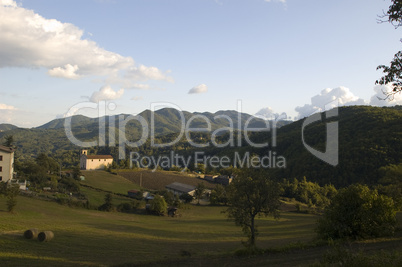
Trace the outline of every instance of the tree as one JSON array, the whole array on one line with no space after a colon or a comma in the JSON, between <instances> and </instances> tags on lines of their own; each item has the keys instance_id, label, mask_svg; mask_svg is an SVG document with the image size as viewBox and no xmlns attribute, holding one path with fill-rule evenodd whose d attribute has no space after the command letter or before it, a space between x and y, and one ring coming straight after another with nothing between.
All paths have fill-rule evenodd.
<instances>
[{"instance_id":1,"label":"tree","mask_svg":"<svg viewBox=\"0 0 402 267\"><path fill-rule=\"evenodd\" d=\"M376 84L380 84L384 85L390 83L392 84L392 91L383 93L387 96L384 98L392 100L395 94L399 92L400 94L402 91L402 51L400 51L395 54L393 59L390 63L390 66L383 65L379 65L376 70L382 69L384 74L385 75L375 82ZM400 27L402 24L402 0L391 0L392 4L389 6L389 10L387 12L380 16L380 22L388 22L396 28ZM387 18L384 20L382 19Z\"/></svg>"},{"instance_id":2,"label":"tree","mask_svg":"<svg viewBox=\"0 0 402 267\"><path fill-rule=\"evenodd\" d=\"M195 189L194 195L198 202L197 201L198 206L200 204L200 200L204 194L204 193L206 189L205 185L202 183L198 183L197 187Z\"/></svg>"},{"instance_id":3,"label":"tree","mask_svg":"<svg viewBox=\"0 0 402 267\"><path fill-rule=\"evenodd\" d=\"M79 179L81 175L81 170L79 166L74 166L72 169L72 174L74 179L79 180Z\"/></svg>"},{"instance_id":4,"label":"tree","mask_svg":"<svg viewBox=\"0 0 402 267\"><path fill-rule=\"evenodd\" d=\"M5 140L3 144L4 146L8 147L12 147L14 142L14 139L12 135L7 135L6 137L5 135Z\"/></svg>"},{"instance_id":5,"label":"tree","mask_svg":"<svg viewBox=\"0 0 402 267\"><path fill-rule=\"evenodd\" d=\"M109 193L105 195L105 203L101 205L98 209L104 211L108 211L108 212L112 211L113 207L112 202L113 198L112 194Z\"/></svg>"},{"instance_id":6,"label":"tree","mask_svg":"<svg viewBox=\"0 0 402 267\"><path fill-rule=\"evenodd\" d=\"M7 200L6 205L7 203L7 208L8 212L13 212L15 207L17 203L16 198L18 196L20 189L19 191L19 186L18 184L10 185L6 183L2 182L1 184L0 182L0 194L2 194L6 196Z\"/></svg>"},{"instance_id":7,"label":"tree","mask_svg":"<svg viewBox=\"0 0 402 267\"><path fill-rule=\"evenodd\" d=\"M210 203L213 205L226 205L228 201L225 188L221 185L219 184L217 185L216 185L215 189L212 190L210 196Z\"/></svg>"},{"instance_id":8,"label":"tree","mask_svg":"<svg viewBox=\"0 0 402 267\"><path fill-rule=\"evenodd\" d=\"M331 203L325 210L322 218L318 219L318 225L316 230L319 236L324 239L343 239L347 238L356 239L384 236L393 234L397 226L396 217L396 211L393 200L389 197L380 194L375 190L370 190L367 186L358 184L352 185L346 188L339 190L337 195L333 199Z\"/></svg>"},{"instance_id":9,"label":"tree","mask_svg":"<svg viewBox=\"0 0 402 267\"><path fill-rule=\"evenodd\" d=\"M150 210L159 215L163 215L167 210L167 204L165 200L162 196L156 195L155 195L154 199L151 201L150 206Z\"/></svg>"},{"instance_id":10,"label":"tree","mask_svg":"<svg viewBox=\"0 0 402 267\"><path fill-rule=\"evenodd\" d=\"M255 243L257 232L257 227L255 223L256 216L269 215L273 215L276 219L279 215L278 209L280 204L279 199L279 185L275 182L269 180L266 176L259 172L253 171L242 171L236 175L236 176L228 187L228 202L229 206L226 212L229 218L234 220L237 225L241 226L243 231L248 236L248 242L245 243L246 247L252 249L256 247Z\"/></svg>"},{"instance_id":11,"label":"tree","mask_svg":"<svg viewBox=\"0 0 402 267\"><path fill-rule=\"evenodd\" d=\"M191 195L187 193L184 193L180 195L179 198L181 200L185 202L185 203L189 203L194 199L192 195L191 197Z\"/></svg>"}]
</instances>

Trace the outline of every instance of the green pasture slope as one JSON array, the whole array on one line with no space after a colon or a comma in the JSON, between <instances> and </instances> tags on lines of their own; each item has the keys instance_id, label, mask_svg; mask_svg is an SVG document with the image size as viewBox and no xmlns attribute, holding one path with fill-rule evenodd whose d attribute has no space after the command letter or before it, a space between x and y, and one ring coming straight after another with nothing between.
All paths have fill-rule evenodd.
<instances>
[{"instance_id":1,"label":"green pasture slope","mask_svg":"<svg viewBox=\"0 0 402 267\"><path fill-rule=\"evenodd\" d=\"M159 216L96 211L92 209L73 208L48 201L19 196L14 214L6 212L6 198L0 198L0 266L135 266L139 265L160 266L291 266L308 266L318 261L328 248L322 247L299 249L285 253L274 253L294 246L296 242L307 243L315 238L314 229L317 217L316 215L291 212L282 212L279 220L268 218L257 219L260 233L256 244L263 249L270 249L271 254L248 258L240 258L234 255L235 251L243 248L241 241L246 239L239 228L222 214L224 207L190 205L180 210L181 217L174 218ZM124 194L127 190L138 188L138 186L120 176L104 172L84 172L86 180L83 184L91 187L81 187L91 196L90 203L96 200L101 203L106 191ZM24 231L31 228L54 231L55 238L49 242L41 243L36 240L27 240L22 237ZM373 246L375 250L386 249L390 251L395 250L394 243L399 244L397 248L402 249L402 237L401 234L383 243L362 244L367 247ZM115 199L114 204L130 199Z\"/></svg>"},{"instance_id":2,"label":"green pasture slope","mask_svg":"<svg viewBox=\"0 0 402 267\"><path fill-rule=\"evenodd\" d=\"M81 192L87 196L91 208L95 208L98 207L104 203L105 195L109 192L120 194L127 195L127 191L134 189L140 189L139 185L132 182L121 176L113 174L103 171L82 171L82 175L85 177L85 181L80 181L81 187ZM132 200L130 198L119 195L113 195L113 204L116 205L126 202L130 202Z\"/></svg>"},{"instance_id":3,"label":"green pasture slope","mask_svg":"<svg viewBox=\"0 0 402 267\"><path fill-rule=\"evenodd\" d=\"M108 266L129 263L145 263L155 261L175 260L182 257L183 250L191 253L192 257L222 256L231 254L236 250L242 248L240 241L244 238L241 229L225 218L221 207L197 206L192 206L188 209L181 210L182 216L177 218L127 214L114 212L110 213L91 210L71 208L54 203L20 196L14 215L6 212L5 198L0 199L0 266ZM264 248L276 247L298 241L307 241L313 238L313 229L316 217L308 214L284 213L279 220L264 218L259 220L260 230L259 245ZM54 231L55 238L49 242L41 243L35 240L27 240L22 237L23 232L31 228Z\"/></svg>"},{"instance_id":4,"label":"green pasture slope","mask_svg":"<svg viewBox=\"0 0 402 267\"><path fill-rule=\"evenodd\" d=\"M113 174L103 171L81 171L83 176L85 177L85 181L81 181L82 184L107 191L111 191L115 193L126 194L128 190L135 189L139 189L139 185L135 184L121 176Z\"/></svg>"}]
</instances>

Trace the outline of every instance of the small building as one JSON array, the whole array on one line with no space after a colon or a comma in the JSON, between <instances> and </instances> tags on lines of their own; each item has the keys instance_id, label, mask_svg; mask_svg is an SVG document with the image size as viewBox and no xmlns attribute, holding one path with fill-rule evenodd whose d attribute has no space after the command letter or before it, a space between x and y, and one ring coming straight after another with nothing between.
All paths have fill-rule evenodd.
<instances>
[{"instance_id":1,"label":"small building","mask_svg":"<svg viewBox=\"0 0 402 267\"><path fill-rule=\"evenodd\" d=\"M216 183L224 185L228 185L232 182L232 178L226 175L221 175L217 177L216 176L215 181Z\"/></svg>"},{"instance_id":2,"label":"small building","mask_svg":"<svg viewBox=\"0 0 402 267\"><path fill-rule=\"evenodd\" d=\"M88 155L87 150L83 150L81 151L80 162L80 168L83 170L101 170L108 166L108 165L113 163L113 157L110 155Z\"/></svg>"},{"instance_id":3,"label":"small building","mask_svg":"<svg viewBox=\"0 0 402 267\"><path fill-rule=\"evenodd\" d=\"M215 182L215 179L219 176L215 175L205 175L204 177L204 181L205 180L212 182Z\"/></svg>"},{"instance_id":4,"label":"small building","mask_svg":"<svg viewBox=\"0 0 402 267\"><path fill-rule=\"evenodd\" d=\"M195 190L196 187L191 185L184 184L177 182L175 182L171 184L165 186L166 189L176 195L188 194L192 196L194 196Z\"/></svg>"},{"instance_id":5,"label":"small building","mask_svg":"<svg viewBox=\"0 0 402 267\"><path fill-rule=\"evenodd\" d=\"M12 148L0 145L0 182L7 182L13 179L14 169L14 151L16 151Z\"/></svg>"}]
</instances>

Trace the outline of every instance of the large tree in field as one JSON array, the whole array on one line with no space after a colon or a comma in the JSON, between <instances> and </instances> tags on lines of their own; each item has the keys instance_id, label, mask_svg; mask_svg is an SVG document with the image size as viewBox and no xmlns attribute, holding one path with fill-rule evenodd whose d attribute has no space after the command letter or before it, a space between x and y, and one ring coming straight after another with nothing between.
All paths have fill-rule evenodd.
<instances>
[{"instance_id":1,"label":"large tree in field","mask_svg":"<svg viewBox=\"0 0 402 267\"><path fill-rule=\"evenodd\" d=\"M276 218L279 214L278 208L280 204L279 199L279 185L275 182L272 181L262 173L251 170L244 170L238 173L233 181L228 187L228 206L227 213L229 218L234 220L236 224L242 227L243 231L248 236L248 242L244 244L249 248L256 248L256 243L257 227L255 222L256 217L266 215L264 216L272 215Z\"/></svg>"},{"instance_id":2,"label":"large tree in field","mask_svg":"<svg viewBox=\"0 0 402 267\"><path fill-rule=\"evenodd\" d=\"M377 69L382 69L384 74L380 79L376 81L376 84L381 84L383 85L388 84L392 84L392 92L384 92L386 99L393 99L394 95L402 92L402 51L398 51L395 55L389 66L383 65L378 66ZM399 28L402 24L402 0L391 0L391 4L388 11L381 15L379 21L382 22L388 22L392 24L395 28Z\"/></svg>"}]
</instances>

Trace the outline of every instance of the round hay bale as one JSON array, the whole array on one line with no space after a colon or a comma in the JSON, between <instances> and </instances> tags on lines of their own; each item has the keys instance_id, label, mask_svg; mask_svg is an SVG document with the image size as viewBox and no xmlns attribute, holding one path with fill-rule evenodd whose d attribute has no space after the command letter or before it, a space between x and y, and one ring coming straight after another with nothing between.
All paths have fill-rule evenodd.
<instances>
[{"instance_id":1,"label":"round hay bale","mask_svg":"<svg viewBox=\"0 0 402 267\"><path fill-rule=\"evenodd\" d=\"M32 229L26 230L24 233L24 237L27 239L32 239L37 238L39 231L38 229L34 228Z\"/></svg>"},{"instance_id":2,"label":"round hay bale","mask_svg":"<svg viewBox=\"0 0 402 267\"><path fill-rule=\"evenodd\" d=\"M41 242L45 242L49 241L53 239L54 235L52 231L43 231L38 234L38 240Z\"/></svg>"}]
</instances>

